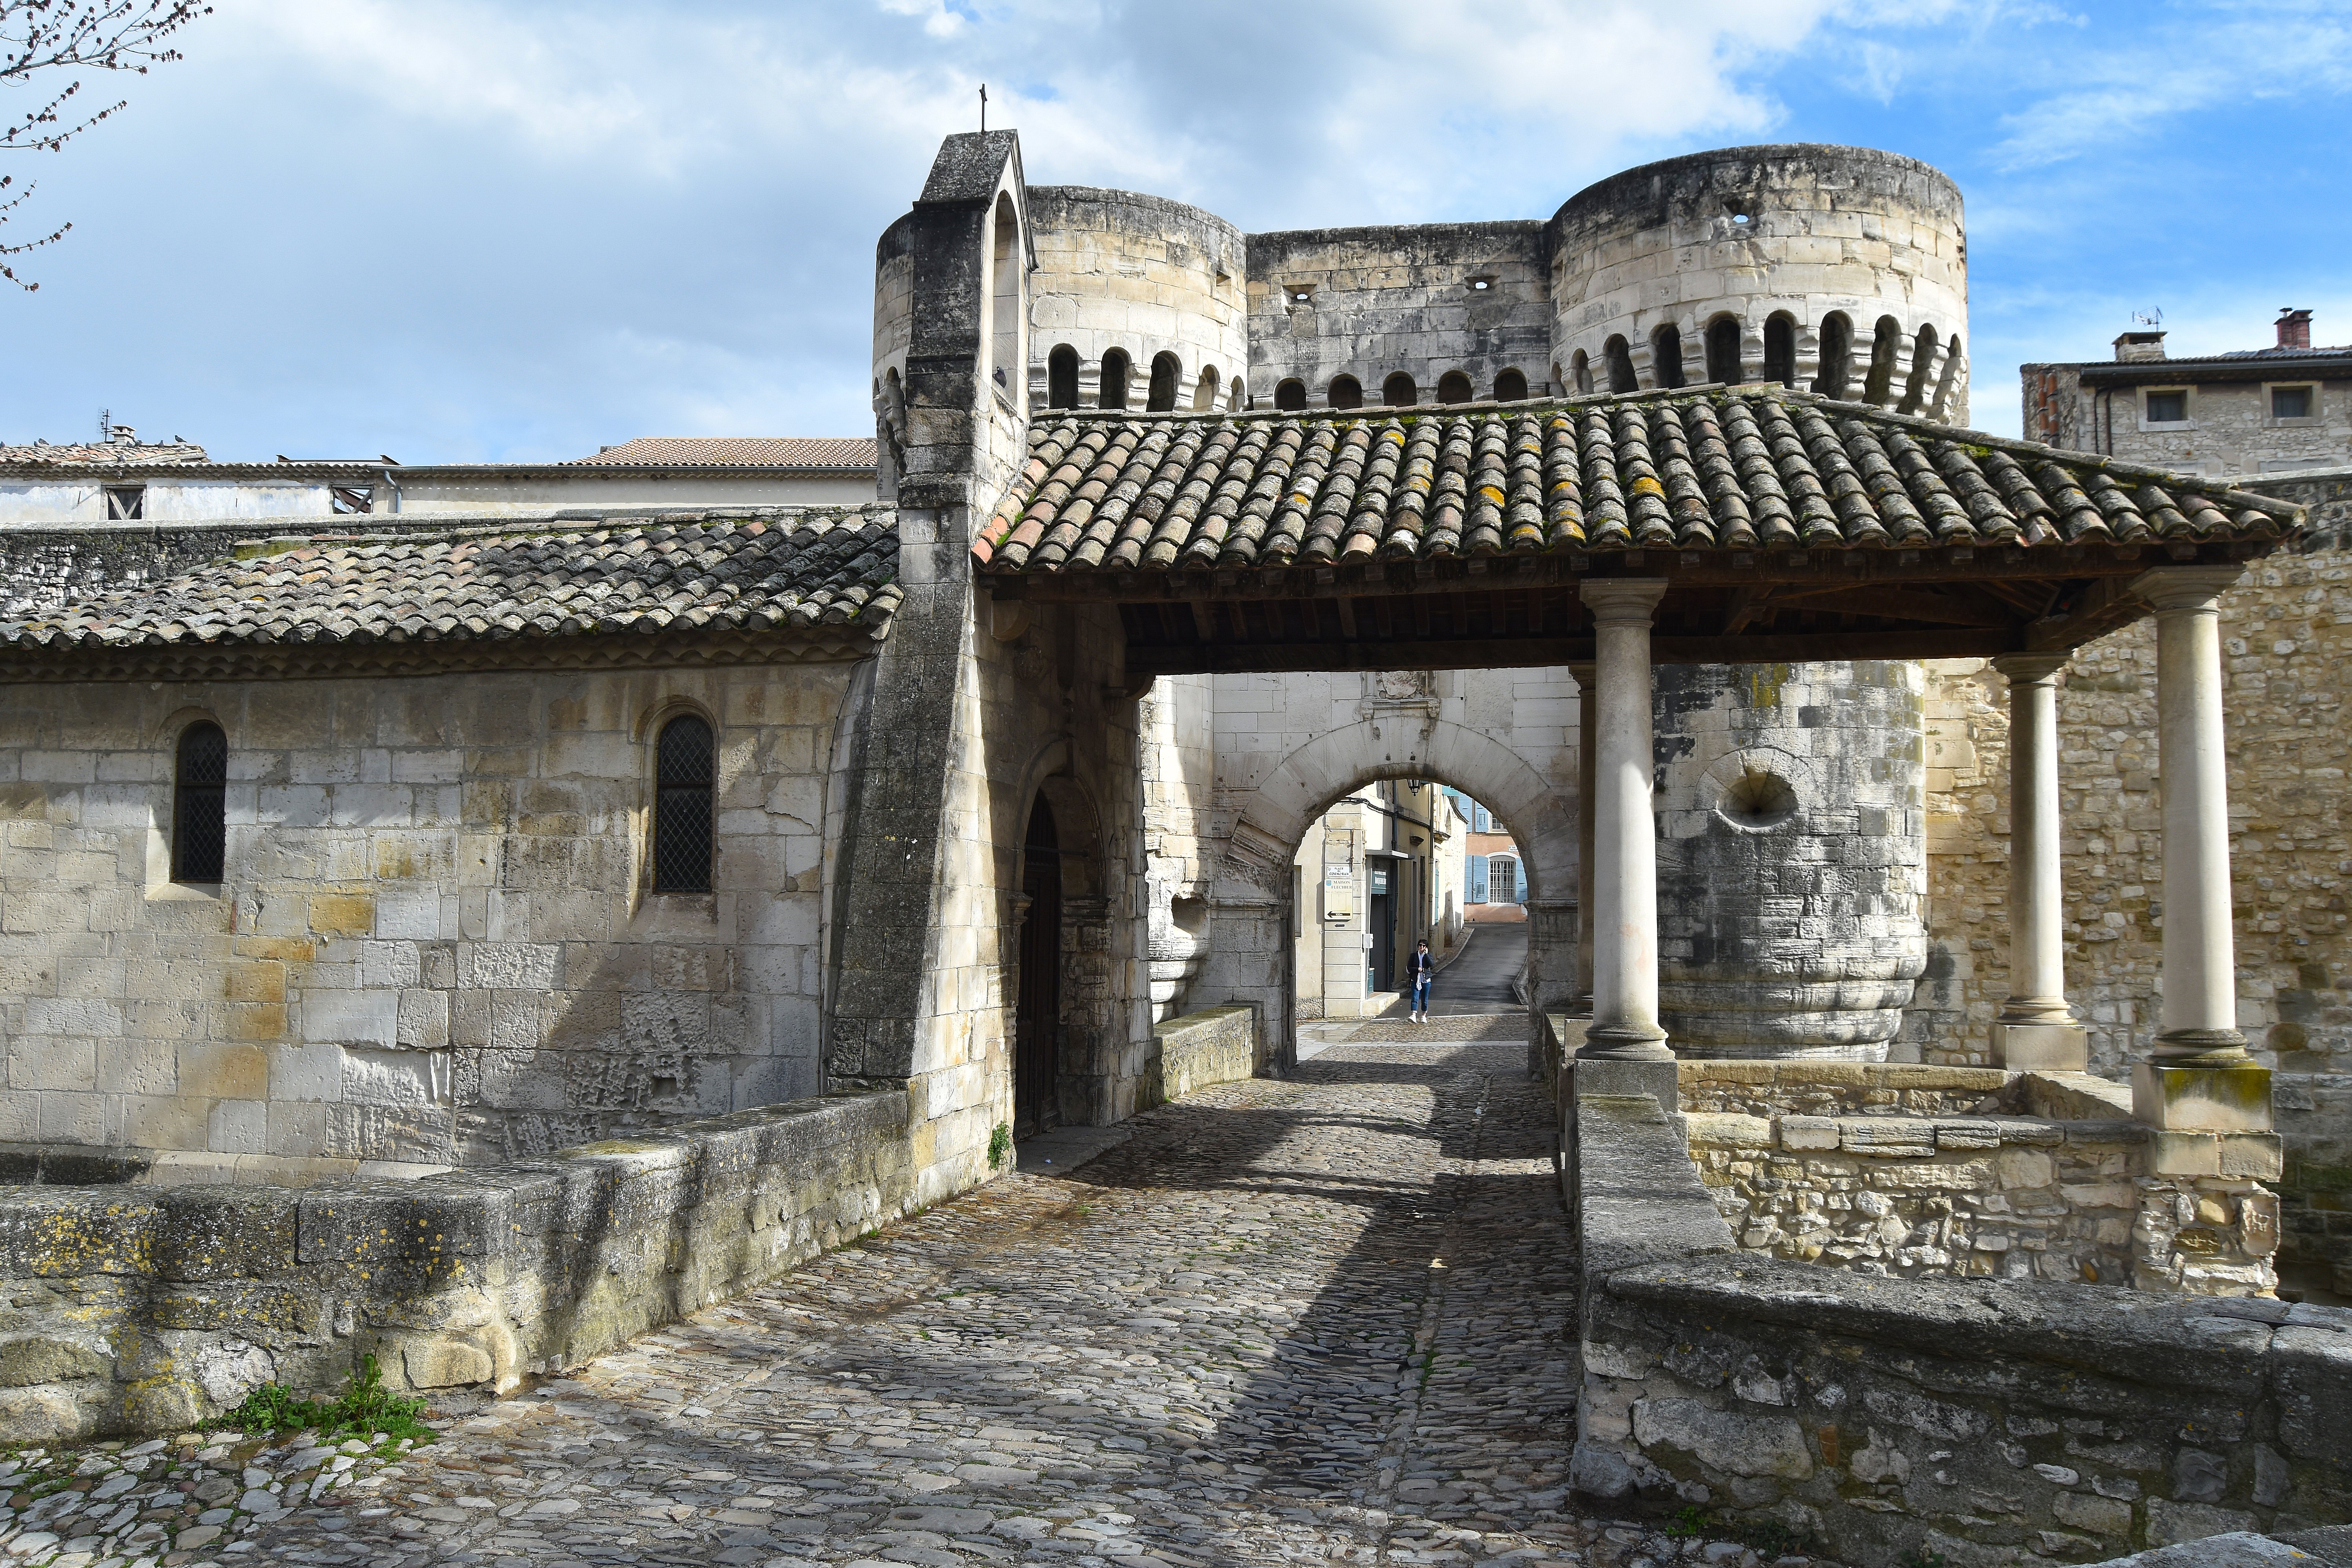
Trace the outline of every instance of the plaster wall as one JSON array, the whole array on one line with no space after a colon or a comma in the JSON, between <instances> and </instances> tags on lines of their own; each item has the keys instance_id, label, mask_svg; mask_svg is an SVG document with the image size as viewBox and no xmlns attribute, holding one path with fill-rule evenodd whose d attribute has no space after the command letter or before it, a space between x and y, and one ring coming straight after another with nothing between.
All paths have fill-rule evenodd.
<instances>
[{"instance_id":1,"label":"plaster wall","mask_svg":"<svg viewBox=\"0 0 2352 1568\"><path fill-rule=\"evenodd\" d=\"M15 685L0 708L0 1026L5 1054L0 1141L189 1151L184 1173L268 1171L294 1181L383 1161L448 1166L518 1158L644 1126L803 1097L823 1087L819 1053L829 801L837 733L857 667L838 663L680 671L471 673L396 679ZM653 741L665 717L688 710L709 718L719 740L714 893L649 892ZM215 886L171 881L172 773L179 732L198 717L220 722L229 744L226 878Z\"/></svg>"}]
</instances>

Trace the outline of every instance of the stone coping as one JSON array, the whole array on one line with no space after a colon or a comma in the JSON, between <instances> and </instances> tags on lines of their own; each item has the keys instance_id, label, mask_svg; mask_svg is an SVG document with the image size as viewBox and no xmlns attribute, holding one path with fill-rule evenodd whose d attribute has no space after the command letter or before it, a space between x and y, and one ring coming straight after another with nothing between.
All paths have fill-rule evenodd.
<instances>
[{"instance_id":1,"label":"stone coping","mask_svg":"<svg viewBox=\"0 0 2352 1568\"><path fill-rule=\"evenodd\" d=\"M2020 1116L1918 1117L1887 1113L1832 1118L1786 1113L1768 1118L1742 1113L1685 1111L1690 1142L1800 1152L1836 1151L1857 1155L1894 1158L1951 1151L1982 1151L2007 1145L2053 1146L2068 1143L2141 1142L2156 1130L2130 1119L2061 1121Z\"/></svg>"},{"instance_id":2,"label":"stone coping","mask_svg":"<svg viewBox=\"0 0 2352 1568\"><path fill-rule=\"evenodd\" d=\"M1941 1066L1933 1064L1871 1062L1818 1058L1685 1058L1676 1061L1679 1083L1731 1083L1761 1086L1832 1086L1894 1091L1910 1090L1973 1091L1990 1095L2000 1091L2015 1075L2004 1068Z\"/></svg>"}]
</instances>

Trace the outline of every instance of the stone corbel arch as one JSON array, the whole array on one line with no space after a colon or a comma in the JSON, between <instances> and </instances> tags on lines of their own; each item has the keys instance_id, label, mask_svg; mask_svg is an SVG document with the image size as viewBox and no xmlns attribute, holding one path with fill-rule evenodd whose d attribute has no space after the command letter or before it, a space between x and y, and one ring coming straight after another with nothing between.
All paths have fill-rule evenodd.
<instances>
[{"instance_id":1,"label":"stone corbel arch","mask_svg":"<svg viewBox=\"0 0 2352 1568\"><path fill-rule=\"evenodd\" d=\"M1210 875L1212 934L1206 967L1192 994L1200 999L1259 1005L1274 1065L1285 1070L1295 1063L1290 874L1293 857L1311 825L1333 802L1377 779L1427 777L1479 799L1508 825L1527 868L1530 921L1530 1038L1538 1012L1563 1010L1575 993L1575 906L1579 845L1572 780L1556 784L1507 746L1484 731L1444 718L1375 714L1320 735L1290 752L1242 800Z\"/></svg>"}]
</instances>

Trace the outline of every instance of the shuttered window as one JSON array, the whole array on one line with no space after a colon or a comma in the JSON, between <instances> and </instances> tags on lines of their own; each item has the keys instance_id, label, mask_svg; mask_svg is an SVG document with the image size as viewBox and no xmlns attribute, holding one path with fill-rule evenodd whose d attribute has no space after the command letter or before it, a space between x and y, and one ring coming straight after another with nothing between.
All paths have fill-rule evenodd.
<instances>
[{"instance_id":1,"label":"shuttered window","mask_svg":"<svg viewBox=\"0 0 2352 1568\"><path fill-rule=\"evenodd\" d=\"M1487 857L1473 855L1466 857L1468 889L1466 902L1475 904L1488 902L1489 868Z\"/></svg>"}]
</instances>

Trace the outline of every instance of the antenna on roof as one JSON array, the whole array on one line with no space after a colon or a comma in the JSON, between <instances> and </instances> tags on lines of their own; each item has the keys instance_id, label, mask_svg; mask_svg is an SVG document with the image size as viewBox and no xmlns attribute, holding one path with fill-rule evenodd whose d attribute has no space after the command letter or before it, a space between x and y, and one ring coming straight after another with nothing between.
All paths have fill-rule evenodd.
<instances>
[{"instance_id":1,"label":"antenna on roof","mask_svg":"<svg viewBox=\"0 0 2352 1568\"><path fill-rule=\"evenodd\" d=\"M111 433L110 409L102 408L100 412L98 421L99 428L98 440L102 446L110 440Z\"/></svg>"},{"instance_id":2,"label":"antenna on roof","mask_svg":"<svg viewBox=\"0 0 2352 1568\"><path fill-rule=\"evenodd\" d=\"M986 86L984 82L979 88L980 106L980 132L984 137L985 132L985 125L987 97Z\"/></svg>"},{"instance_id":3,"label":"antenna on roof","mask_svg":"<svg viewBox=\"0 0 2352 1568\"><path fill-rule=\"evenodd\" d=\"M2144 327L2153 328L2160 325L2164 318L2161 309L2158 308L2148 311L2134 312L2134 321Z\"/></svg>"}]
</instances>

